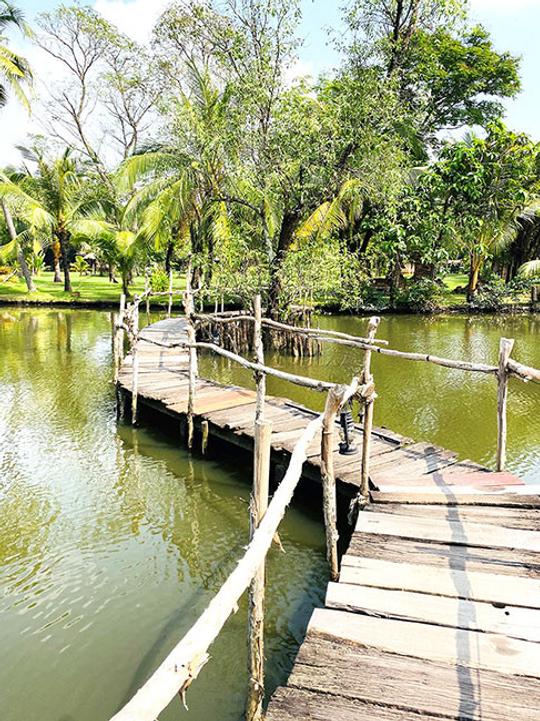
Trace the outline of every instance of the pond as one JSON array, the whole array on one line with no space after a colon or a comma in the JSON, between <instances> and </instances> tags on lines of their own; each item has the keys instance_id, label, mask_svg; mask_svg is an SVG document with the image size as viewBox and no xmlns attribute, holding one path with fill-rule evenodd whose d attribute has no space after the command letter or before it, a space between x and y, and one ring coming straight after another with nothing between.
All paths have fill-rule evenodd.
<instances>
[{"instance_id":1,"label":"pond","mask_svg":"<svg viewBox=\"0 0 540 721\"><path fill-rule=\"evenodd\" d=\"M374 412L375 424L388 427L417 441L427 441L457 452L461 459L470 459L494 469L497 429L497 386L495 377L373 354L372 366L378 395ZM377 337L388 340L390 348L497 365L500 336L515 338L513 357L521 363L540 368L540 314L512 315L437 315L433 316L401 315L382 316ZM508 455L507 468L528 482L540 482L540 385L511 378L509 385L508 418ZM348 382L362 363L362 351L340 345L324 343L322 355L309 359L296 359L268 352L264 360L272 366L329 381ZM287 396L312 408L323 409L324 398L320 393L269 377L267 391L276 396ZM204 359L202 370L224 381L250 385L249 374L234 364L215 357ZM322 327L360 336L366 335L367 318L344 316L321 316L314 321Z\"/></svg>"},{"instance_id":2,"label":"pond","mask_svg":"<svg viewBox=\"0 0 540 721\"><path fill-rule=\"evenodd\" d=\"M145 428L117 427L111 378L111 317L102 311L0 310L0 633L0 718L4 721L105 721L126 701L198 617L243 552L246 542L250 470L237 460L191 460L175 437ZM284 681L313 606L321 602L325 584L324 537L318 514L292 505L280 533L287 554L272 553L269 565L269 604L267 650L268 689ZM189 715L177 700L159 717L163 721L182 718L198 721L234 721L241 719L246 681L246 600L210 651L212 659L188 694Z\"/></svg>"},{"instance_id":3,"label":"pond","mask_svg":"<svg viewBox=\"0 0 540 721\"><path fill-rule=\"evenodd\" d=\"M0 718L4 721L104 721L127 700L200 614L242 553L246 542L250 470L235 455L215 461L189 457L173 434L147 427L136 429L116 423L111 375L111 314L102 311L0 310L0 642L4 658L0 668ZM375 422L419 440L427 440L458 451L460 456L493 466L496 434L496 384L493 378L374 355L373 364L377 387ZM269 690L284 681L313 606L321 602L327 576L320 513L298 502L289 510L280 534L287 554L270 554L267 665ZM387 316L382 319L379 335L396 348L495 363L500 335L516 338L514 358L540 367L540 317ZM188 693L189 715L176 699L160 720L235 721L241 719L246 682L246 599L211 650L211 661ZM540 388L511 380L509 410L509 467L529 482L540 481ZM360 363L359 351L330 344L319 358L298 360L267 354L268 363L324 379L347 381ZM204 358L200 369L221 379L250 385L250 375L215 358ZM322 407L322 396L270 379L269 393L289 396L314 408ZM367 319L322 316L320 326L362 335Z\"/></svg>"}]
</instances>

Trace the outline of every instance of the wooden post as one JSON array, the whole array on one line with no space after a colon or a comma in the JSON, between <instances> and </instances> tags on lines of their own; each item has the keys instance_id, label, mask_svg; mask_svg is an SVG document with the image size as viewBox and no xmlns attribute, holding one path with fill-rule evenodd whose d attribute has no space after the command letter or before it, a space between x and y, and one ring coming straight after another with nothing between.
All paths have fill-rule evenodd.
<instances>
[{"instance_id":1,"label":"wooden post","mask_svg":"<svg viewBox=\"0 0 540 721\"><path fill-rule=\"evenodd\" d=\"M169 318L171 317L173 297L173 274L172 267L169 272L169 293L168 306L167 317Z\"/></svg>"},{"instance_id":2,"label":"wooden post","mask_svg":"<svg viewBox=\"0 0 540 721\"><path fill-rule=\"evenodd\" d=\"M202 434L201 445L201 449L202 455L205 455L207 449L209 436L209 424L208 420L203 420L201 423L201 430Z\"/></svg>"},{"instance_id":3,"label":"wooden post","mask_svg":"<svg viewBox=\"0 0 540 721\"><path fill-rule=\"evenodd\" d=\"M506 460L507 432L507 403L508 381L508 371L507 366L514 344L514 339L501 338L500 341L498 370L497 374L498 390L497 415L498 421L498 436L497 447L496 470L501 471L505 470Z\"/></svg>"},{"instance_id":4,"label":"wooden post","mask_svg":"<svg viewBox=\"0 0 540 721\"><path fill-rule=\"evenodd\" d=\"M126 296L121 294L120 299L120 303L118 315L116 317L113 348L114 350L114 379L115 383L118 383L118 376L121 364L123 360L124 330L120 326L124 324L125 316Z\"/></svg>"},{"instance_id":5,"label":"wooden post","mask_svg":"<svg viewBox=\"0 0 540 721\"><path fill-rule=\"evenodd\" d=\"M262 712L264 697L264 607L265 585L265 563L263 559L251 584L249 594L249 613L248 626L249 642L248 659L249 685L246 709L246 721L259 721L262 717ZM250 541L268 509L270 463L272 424L266 421L256 420L255 425L254 458L253 492L250 505Z\"/></svg>"},{"instance_id":6,"label":"wooden post","mask_svg":"<svg viewBox=\"0 0 540 721\"><path fill-rule=\"evenodd\" d=\"M150 304L150 287L149 270L147 266L145 269L145 293L146 299L145 303L146 307L147 323L149 322Z\"/></svg>"},{"instance_id":7,"label":"wooden post","mask_svg":"<svg viewBox=\"0 0 540 721\"><path fill-rule=\"evenodd\" d=\"M257 364L264 365L264 349L262 331L262 319L261 296L257 295L254 299L254 315L255 319L254 326L254 337L255 357ZM256 400L256 408L255 421L262 421L264 416L264 409L266 390L266 375L262 372L254 372L257 391Z\"/></svg>"},{"instance_id":8,"label":"wooden post","mask_svg":"<svg viewBox=\"0 0 540 721\"><path fill-rule=\"evenodd\" d=\"M194 429L194 416L196 385L198 373L197 350L193 347L189 347L189 375L188 398L187 413L188 435L188 448L191 449L193 445ZM184 297L184 308L186 317L187 325L186 329L188 341L191 345L196 342L196 335L193 320L194 308L191 287L191 263L189 263L186 278L186 289Z\"/></svg>"},{"instance_id":9,"label":"wooden post","mask_svg":"<svg viewBox=\"0 0 540 721\"><path fill-rule=\"evenodd\" d=\"M321 472L323 492L323 507L326 535L327 557L330 568L331 579L336 582L339 576L337 544L339 537L337 529L337 507L333 457L335 424L336 417L341 405L341 396L336 388L332 388L328 393L325 408L322 427L321 452Z\"/></svg>"},{"instance_id":10,"label":"wooden post","mask_svg":"<svg viewBox=\"0 0 540 721\"><path fill-rule=\"evenodd\" d=\"M363 432L362 454L361 467L361 481L360 494L366 501L369 497L369 469L371 438L373 423L373 416L374 406L373 397L366 400L364 409ZM362 383L367 384L373 381L373 377L371 371L371 350L365 350L364 355ZM367 337L371 342L375 337L380 320L381 319L375 316L369 319Z\"/></svg>"},{"instance_id":11,"label":"wooden post","mask_svg":"<svg viewBox=\"0 0 540 721\"><path fill-rule=\"evenodd\" d=\"M133 335L132 356L132 425L136 425L137 421L138 384L138 370L139 366L138 343L139 321L139 309L138 305L134 305L132 319L132 331Z\"/></svg>"}]
</instances>

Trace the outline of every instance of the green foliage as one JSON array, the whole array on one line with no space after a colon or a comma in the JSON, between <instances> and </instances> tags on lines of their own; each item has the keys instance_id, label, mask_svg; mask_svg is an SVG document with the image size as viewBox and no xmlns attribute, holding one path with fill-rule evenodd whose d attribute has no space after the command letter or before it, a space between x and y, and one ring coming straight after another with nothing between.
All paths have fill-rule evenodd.
<instances>
[{"instance_id":1,"label":"green foliage","mask_svg":"<svg viewBox=\"0 0 540 721\"><path fill-rule=\"evenodd\" d=\"M76 262L72 263L71 269L76 272L80 275L86 275L90 269L90 267L86 260L81 256L77 256L75 261Z\"/></svg>"},{"instance_id":2,"label":"green foliage","mask_svg":"<svg viewBox=\"0 0 540 721\"><path fill-rule=\"evenodd\" d=\"M163 269L159 268L153 268L150 278L150 286L153 292L164 292L168 290L169 286L169 279L167 273Z\"/></svg>"},{"instance_id":3,"label":"green foliage","mask_svg":"<svg viewBox=\"0 0 540 721\"><path fill-rule=\"evenodd\" d=\"M6 0L0 0L0 107L6 104L9 91L13 93L20 103L29 110L28 90L32 83L32 73L29 65L25 58L12 51L7 45L7 40L4 33L11 28L15 28L28 35L28 30L22 12L16 7Z\"/></svg>"},{"instance_id":4,"label":"green foliage","mask_svg":"<svg viewBox=\"0 0 540 721\"><path fill-rule=\"evenodd\" d=\"M412 311L433 312L439 308L442 295L440 285L436 282L427 278L416 281L406 281L404 287L398 290L396 297L396 307Z\"/></svg>"}]
</instances>

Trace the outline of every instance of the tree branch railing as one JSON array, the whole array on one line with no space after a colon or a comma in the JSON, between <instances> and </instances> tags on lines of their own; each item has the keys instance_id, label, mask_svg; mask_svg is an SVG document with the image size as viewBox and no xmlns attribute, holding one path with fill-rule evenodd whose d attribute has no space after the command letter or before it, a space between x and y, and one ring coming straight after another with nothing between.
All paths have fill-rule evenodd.
<instances>
[{"instance_id":1,"label":"tree branch railing","mask_svg":"<svg viewBox=\"0 0 540 721\"><path fill-rule=\"evenodd\" d=\"M187 350L189 355L187 416L189 449L193 446L196 392L198 373L197 350L205 350L225 358L253 372L256 385L254 428L254 467L253 492L250 507L250 541L245 553L202 615L142 687L110 721L153 721L177 694L182 696L208 660L208 650L230 616L236 612L239 599L249 587L249 682L246 711L246 721L261 721L264 692L264 592L265 560L284 515L300 479L308 448L320 430L321 434L321 472L327 553L331 578L338 579L336 483L334 469L334 439L337 413L354 397L364 404L360 499L368 500L370 448L373 419L373 403L376 397L371 361L372 353L431 363L448 368L494 375L498 385L498 401L497 470L504 470L506 455L506 417L509 376L514 376L526 381L540 381L540 371L517 362L510 358L514 340L501 339L498 367L425 354L405 352L384 347L388 343L375 337L380 318L371 317L366 338L336 332L293 326L262 317L260 297L254 299L254 314L244 311L215 314L196 314L189 279L185 291L145 292L128 306L123 296L115 324L114 353L116 386L123 357L124 333L129 338L132 355L131 415L133 424L137 422L137 407L139 360L138 346L140 341L168 349L179 348ZM271 328L309 335L323 341L358 348L364 352L362 367L348 386L282 371L265 364L262 330L265 325ZM294 447L286 473L269 504L268 493L272 425L265 418L266 382L267 375L327 394L324 411L309 422ZM171 312L173 294L183 296L186 340L163 342L153 338L139 329L139 304L153 296L169 296L168 318ZM223 323L247 321L254 323L255 362L213 343L196 340L196 322L209 321Z\"/></svg>"}]
</instances>

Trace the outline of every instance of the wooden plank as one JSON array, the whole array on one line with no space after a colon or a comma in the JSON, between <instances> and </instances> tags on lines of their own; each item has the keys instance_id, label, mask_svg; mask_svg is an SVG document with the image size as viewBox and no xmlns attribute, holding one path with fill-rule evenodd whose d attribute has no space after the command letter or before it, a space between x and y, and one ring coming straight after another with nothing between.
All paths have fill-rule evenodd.
<instances>
[{"instance_id":1,"label":"wooden plank","mask_svg":"<svg viewBox=\"0 0 540 721\"><path fill-rule=\"evenodd\" d=\"M455 568L462 570L535 578L540 578L540 554L523 551L513 551L506 549L499 549L495 552L491 549L469 547L388 537L381 544L381 537L369 534L353 534L346 555L400 563L404 561L414 564L424 564L444 569Z\"/></svg>"},{"instance_id":2,"label":"wooden plank","mask_svg":"<svg viewBox=\"0 0 540 721\"><path fill-rule=\"evenodd\" d=\"M396 476L392 474L379 474L373 479L378 490L382 491L399 487L420 486L424 487L441 488L459 486L467 486L480 489L485 488L495 490L499 487L505 487L515 485L520 486L524 485L522 480L509 473L491 473L482 471L474 473L448 473L447 467L427 475L417 476L410 476L404 475ZM449 465L448 470L453 467Z\"/></svg>"},{"instance_id":3,"label":"wooden plank","mask_svg":"<svg viewBox=\"0 0 540 721\"><path fill-rule=\"evenodd\" d=\"M266 721L371 721L375 719L382 721L404 721L403 712L399 709L363 704L342 696L330 696L303 689L280 687L274 693L264 717ZM407 718L411 721L440 721L440 716L410 714Z\"/></svg>"},{"instance_id":4,"label":"wooden plank","mask_svg":"<svg viewBox=\"0 0 540 721\"><path fill-rule=\"evenodd\" d=\"M422 593L530 608L540 608L540 581L536 579L464 570L462 567L442 568L406 562L398 563L366 558L345 554L342 559L340 578L343 583Z\"/></svg>"},{"instance_id":5,"label":"wooden plank","mask_svg":"<svg viewBox=\"0 0 540 721\"><path fill-rule=\"evenodd\" d=\"M357 709L368 708L372 714L370 718L377 719L380 707L400 711L399 721L416 720L416 713L434 715L439 718L461 721L529 721L540 717L540 684L534 679L483 670L481 674L466 667L396 655L381 650L309 633L299 651L288 684L297 689L308 688L330 698L344 696L356 702ZM318 718L315 710L313 716L307 718Z\"/></svg>"},{"instance_id":6,"label":"wooden plank","mask_svg":"<svg viewBox=\"0 0 540 721\"><path fill-rule=\"evenodd\" d=\"M382 513L417 516L441 519L447 518L452 520L471 521L505 526L511 528L517 528L540 531L540 509L520 509L495 506L455 506L400 504L389 503L387 504L379 504L375 507L371 506L367 508L366 512L373 510Z\"/></svg>"},{"instance_id":7,"label":"wooden plank","mask_svg":"<svg viewBox=\"0 0 540 721\"><path fill-rule=\"evenodd\" d=\"M428 623L443 626L498 633L514 638L536 642L540 642L540 610L499 604L495 606L489 603L397 590L383 589L341 582L328 584L325 607L364 613L368 615Z\"/></svg>"},{"instance_id":8,"label":"wooden plank","mask_svg":"<svg viewBox=\"0 0 540 721\"><path fill-rule=\"evenodd\" d=\"M493 548L505 548L526 550L540 553L540 535L530 531L502 527L496 528L491 525L471 522L462 522L458 520L436 519L370 512L358 514L355 532L365 532L389 536L441 542L460 545L479 546Z\"/></svg>"},{"instance_id":9,"label":"wooden plank","mask_svg":"<svg viewBox=\"0 0 540 721\"><path fill-rule=\"evenodd\" d=\"M391 653L461 666L473 669L483 669L521 676L540 678L540 644L509 638L503 635L442 627L390 619L380 619L342 611L318 608L314 610L308 627L308 631L380 649Z\"/></svg>"},{"instance_id":10,"label":"wooden plank","mask_svg":"<svg viewBox=\"0 0 540 721\"><path fill-rule=\"evenodd\" d=\"M449 490L431 490L423 488L410 488L405 492L400 488L395 491L387 491L383 492L375 491L371 493L371 499L374 504L387 503L453 505L480 505L540 508L540 495L537 487L532 488L528 486L520 487L514 486L487 493L482 493L473 488L456 486Z\"/></svg>"}]
</instances>

